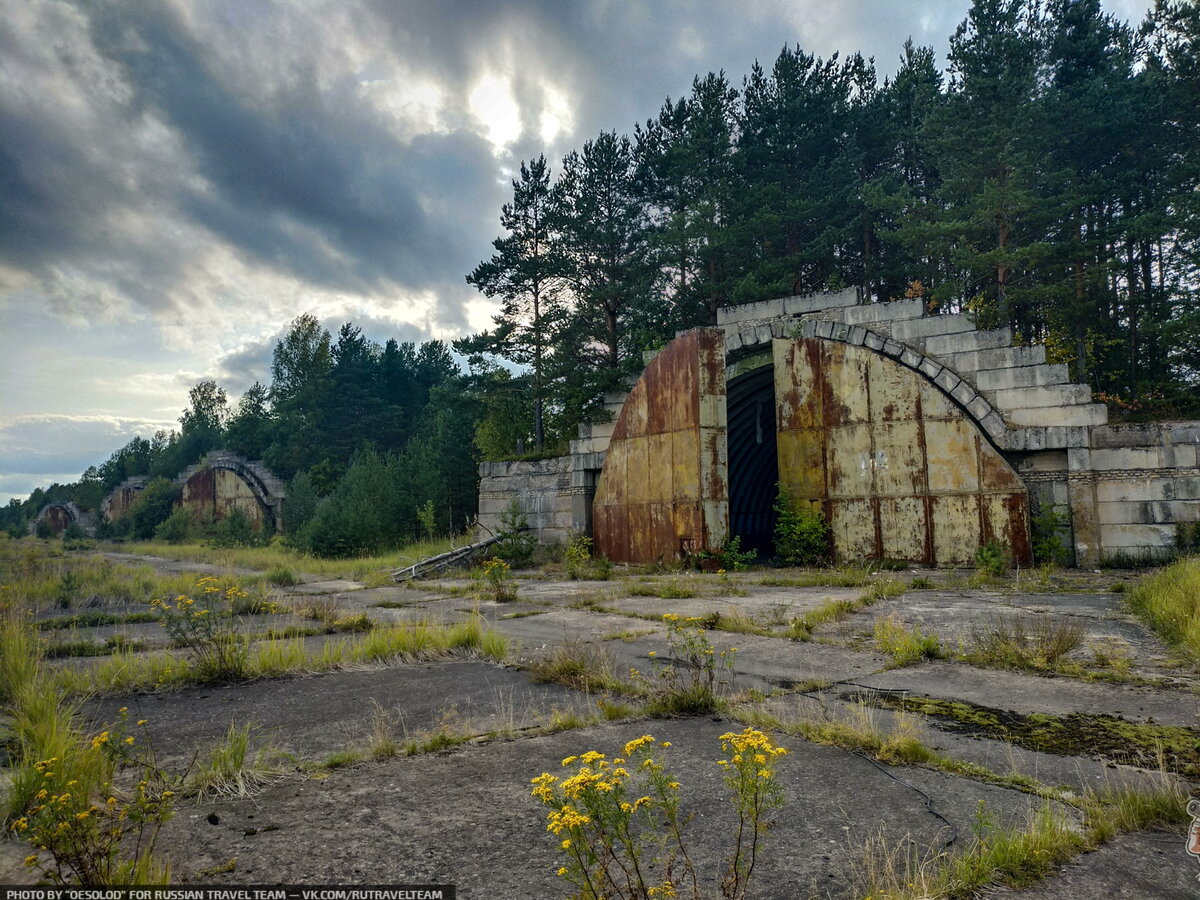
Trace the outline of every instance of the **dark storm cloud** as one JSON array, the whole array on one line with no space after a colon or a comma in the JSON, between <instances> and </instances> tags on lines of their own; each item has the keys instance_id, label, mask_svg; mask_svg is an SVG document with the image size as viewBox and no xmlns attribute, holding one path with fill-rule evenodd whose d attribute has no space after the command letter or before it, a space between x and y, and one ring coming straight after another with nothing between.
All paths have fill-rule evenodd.
<instances>
[{"instance_id":1,"label":"dark storm cloud","mask_svg":"<svg viewBox=\"0 0 1200 900\"><path fill-rule=\"evenodd\" d=\"M473 86L488 72L508 78L525 127L507 165L545 151L557 156L603 129L628 130L657 111L664 97L686 92L694 75L723 67L736 85L756 57L768 64L784 43L806 42L800 4L564 2L536 0L332 4L328 6L200 0L189 4L68 3L40 0L21 17L24 28L0 16L0 66L46 79L35 94L0 86L0 262L38 278L47 294L78 313L105 291L153 310L196 301L187 284L206 249L196 236L213 235L249 266L279 272L317 288L381 296L433 289L441 301L438 324L466 327L462 275L489 251L505 189L495 156L465 107ZM842 49L889 47L894 58L905 35L943 42L958 16L946 3L825 4L813 23L839 36ZM362 90L363 83L403 78L408 72L439 89L448 110L439 128L402 135ZM538 133L549 90L566 97L573 131L546 148Z\"/></svg>"},{"instance_id":2,"label":"dark storm cloud","mask_svg":"<svg viewBox=\"0 0 1200 900\"><path fill-rule=\"evenodd\" d=\"M134 113L150 109L178 132L205 180L204 186L180 198L182 211L246 255L320 285L364 291L392 282L420 288L459 272L453 267L465 249L455 245L457 230L423 212L421 188L453 184L467 193L486 195L492 160L484 141L464 131L427 141L402 144L361 100L354 72L346 72L332 84L321 85L305 51L320 48L297 48L286 77L265 99L213 68L211 50L194 37L183 17L167 6L142 6L135 17L124 4L97 8L91 14L91 32L97 49L121 67L135 91ZM452 180L420 181L419 175L444 158L458 161Z\"/></svg>"}]
</instances>

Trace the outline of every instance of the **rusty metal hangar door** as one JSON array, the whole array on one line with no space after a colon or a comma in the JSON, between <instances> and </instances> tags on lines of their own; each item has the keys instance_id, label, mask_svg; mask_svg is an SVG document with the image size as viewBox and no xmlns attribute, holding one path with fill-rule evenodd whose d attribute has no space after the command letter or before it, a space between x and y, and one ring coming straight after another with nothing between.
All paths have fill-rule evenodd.
<instances>
[{"instance_id":1,"label":"rusty metal hangar door","mask_svg":"<svg viewBox=\"0 0 1200 900\"><path fill-rule=\"evenodd\" d=\"M1026 489L974 421L951 399L917 372L867 348L818 339L772 341L772 363L730 383L727 409L723 332L696 328L672 342L652 360L626 400L616 421L593 504L593 530L597 551L618 562L641 563L671 560L687 552L719 549L730 535L742 534L745 545L768 553L775 481L793 497L817 507L829 521L835 554L839 559L890 558L943 566L973 563L976 549L992 538L1007 544L1020 564L1030 558Z\"/></svg>"},{"instance_id":2,"label":"rusty metal hangar door","mask_svg":"<svg viewBox=\"0 0 1200 900\"><path fill-rule=\"evenodd\" d=\"M773 340L779 484L793 497L820 507L830 525L835 551L839 559L888 558L943 566L973 563L977 547L993 538L1008 545L1017 563L1026 564L1030 557L1026 488L973 420L952 399L918 373L869 348L818 339L786 340Z\"/></svg>"},{"instance_id":3,"label":"rusty metal hangar door","mask_svg":"<svg viewBox=\"0 0 1200 900\"><path fill-rule=\"evenodd\" d=\"M693 329L673 341L651 361L623 405L613 431L593 503L593 532L596 550L616 562L644 563L677 559L681 554L720 548L726 540L728 525L724 336L718 329Z\"/></svg>"}]
</instances>

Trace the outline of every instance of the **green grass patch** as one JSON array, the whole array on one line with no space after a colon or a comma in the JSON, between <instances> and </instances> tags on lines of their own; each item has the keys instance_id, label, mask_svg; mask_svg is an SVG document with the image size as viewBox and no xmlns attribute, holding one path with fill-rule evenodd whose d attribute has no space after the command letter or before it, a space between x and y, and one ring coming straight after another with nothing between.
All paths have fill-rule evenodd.
<instances>
[{"instance_id":1,"label":"green grass patch","mask_svg":"<svg viewBox=\"0 0 1200 900\"><path fill-rule=\"evenodd\" d=\"M892 656L894 666L903 666L929 659L936 659L945 657L939 637L932 633L926 635L918 625L908 626L895 616L891 615L876 621L874 628L874 639L877 650Z\"/></svg>"},{"instance_id":2,"label":"green grass patch","mask_svg":"<svg viewBox=\"0 0 1200 900\"><path fill-rule=\"evenodd\" d=\"M123 635L111 635L102 642L85 640L50 643L43 649L43 657L48 659L107 656L117 652L142 650L144 646L143 642Z\"/></svg>"},{"instance_id":3,"label":"green grass patch","mask_svg":"<svg viewBox=\"0 0 1200 900\"><path fill-rule=\"evenodd\" d=\"M326 672L366 665L391 665L409 661L465 656L502 661L507 652L507 639L484 624L482 618L475 616L454 626L425 622L408 622L376 627L364 634L327 641L317 648L306 648L303 638L276 638L255 642L248 647L244 679L249 680L302 673ZM169 690L205 683L200 673L186 660L167 652L135 653L123 647L95 665L66 667L55 672L52 677L61 690L71 694L116 694L148 690Z\"/></svg>"},{"instance_id":4,"label":"green grass patch","mask_svg":"<svg viewBox=\"0 0 1200 900\"><path fill-rule=\"evenodd\" d=\"M1153 628L1170 645L1194 663L1200 662L1200 557L1193 556L1182 559L1164 570L1141 581L1126 594L1129 607Z\"/></svg>"},{"instance_id":5,"label":"green grass patch","mask_svg":"<svg viewBox=\"0 0 1200 900\"><path fill-rule=\"evenodd\" d=\"M627 595L631 597L654 597L662 599L691 599L697 595L696 589L692 586L686 585L677 580L671 580L662 582L647 581L628 585L626 589Z\"/></svg>"},{"instance_id":6,"label":"green grass patch","mask_svg":"<svg viewBox=\"0 0 1200 900\"><path fill-rule=\"evenodd\" d=\"M340 559L316 557L294 550L277 538L269 546L224 548L198 544L170 544L163 542L135 542L111 546L107 549L179 560L209 563L228 568L233 567L250 569L263 572L270 578L272 573L281 574L284 567L292 573L301 573L333 578L365 580L408 566L422 559L450 550L454 544L450 539L418 542L390 552L369 556ZM460 537L457 546L463 543Z\"/></svg>"},{"instance_id":7,"label":"green grass patch","mask_svg":"<svg viewBox=\"0 0 1200 900\"><path fill-rule=\"evenodd\" d=\"M856 599L831 599L793 619L782 635L793 640L808 641L812 639L815 629L820 626L838 621L878 601L903 594L907 588L904 583L894 578L887 577L869 579L870 588Z\"/></svg>"},{"instance_id":8,"label":"green grass patch","mask_svg":"<svg viewBox=\"0 0 1200 900\"><path fill-rule=\"evenodd\" d=\"M595 691L623 694L636 692L635 685L618 678L612 657L603 646L573 638L551 650L548 654L537 659L528 666L536 681L547 683L557 683L580 690Z\"/></svg>"},{"instance_id":9,"label":"green grass patch","mask_svg":"<svg viewBox=\"0 0 1200 900\"><path fill-rule=\"evenodd\" d=\"M39 630L50 630L73 629L121 624L139 624L159 621L159 615L148 611L123 614L116 614L97 611L87 611L79 614L42 619L36 623Z\"/></svg>"},{"instance_id":10,"label":"green grass patch","mask_svg":"<svg viewBox=\"0 0 1200 900\"><path fill-rule=\"evenodd\" d=\"M849 566L833 569L822 569L791 574L769 575L761 578L756 582L761 586L784 587L864 587L872 582L872 569L862 566Z\"/></svg>"},{"instance_id":11,"label":"green grass patch","mask_svg":"<svg viewBox=\"0 0 1200 900\"><path fill-rule=\"evenodd\" d=\"M156 598L171 597L185 593L192 587L197 577L193 574L159 575L149 565L134 563L117 563L98 554L66 554L51 545L31 540L0 540L0 571L5 572L5 584L36 617L48 610L66 610L79 607L125 607L143 605ZM263 578L225 579L235 581L249 596L261 599L265 586ZM106 611L98 608L80 614L85 616Z\"/></svg>"}]
</instances>

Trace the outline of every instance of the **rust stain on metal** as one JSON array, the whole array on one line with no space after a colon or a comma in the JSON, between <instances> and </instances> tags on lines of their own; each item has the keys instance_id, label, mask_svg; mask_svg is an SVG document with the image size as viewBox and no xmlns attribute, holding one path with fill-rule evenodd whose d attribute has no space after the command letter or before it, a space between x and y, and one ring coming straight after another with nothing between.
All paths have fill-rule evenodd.
<instances>
[{"instance_id":1,"label":"rust stain on metal","mask_svg":"<svg viewBox=\"0 0 1200 900\"><path fill-rule=\"evenodd\" d=\"M56 532L61 532L66 530L72 522L72 518L68 510L60 506L50 506L45 511L43 515L43 520Z\"/></svg>"},{"instance_id":2,"label":"rust stain on metal","mask_svg":"<svg viewBox=\"0 0 1200 900\"><path fill-rule=\"evenodd\" d=\"M679 337L652 360L624 403L615 425L593 504L593 528L597 550L617 562L654 562L675 559L685 546L704 551L720 548L728 528L728 502L724 394L724 337L718 329L697 329Z\"/></svg>"},{"instance_id":3,"label":"rust stain on metal","mask_svg":"<svg viewBox=\"0 0 1200 900\"><path fill-rule=\"evenodd\" d=\"M246 516L254 530L260 530L268 519L269 514L248 484L236 473L227 469L202 468L193 474L182 486L180 504L190 509L196 518L221 521L238 509Z\"/></svg>"},{"instance_id":4,"label":"rust stain on metal","mask_svg":"<svg viewBox=\"0 0 1200 900\"><path fill-rule=\"evenodd\" d=\"M104 510L105 517L109 522L114 522L124 517L128 512L130 507L141 491L141 487L122 487L115 490L106 498Z\"/></svg>"},{"instance_id":5,"label":"rust stain on metal","mask_svg":"<svg viewBox=\"0 0 1200 900\"><path fill-rule=\"evenodd\" d=\"M931 564L971 563L977 546L994 536L1011 545L1016 560L1028 559L1027 503L1024 488L1012 469L960 409L922 376L866 348L812 339L793 342L775 341L778 458L781 484L797 498L818 502L827 509L836 553L842 558L890 556Z\"/></svg>"}]
</instances>

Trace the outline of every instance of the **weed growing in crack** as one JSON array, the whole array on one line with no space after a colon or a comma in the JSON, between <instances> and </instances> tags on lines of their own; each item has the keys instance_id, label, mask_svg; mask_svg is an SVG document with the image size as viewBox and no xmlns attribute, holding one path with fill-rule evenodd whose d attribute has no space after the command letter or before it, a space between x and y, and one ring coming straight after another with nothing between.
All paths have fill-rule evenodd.
<instances>
[{"instance_id":1,"label":"weed growing in crack","mask_svg":"<svg viewBox=\"0 0 1200 900\"><path fill-rule=\"evenodd\" d=\"M511 575L511 567L507 562L494 556L484 561L476 578L477 593L482 598L498 603L515 601L518 597L515 578Z\"/></svg>"},{"instance_id":2,"label":"weed growing in crack","mask_svg":"<svg viewBox=\"0 0 1200 900\"><path fill-rule=\"evenodd\" d=\"M885 577L870 582L869 589L854 600L844 599L832 599L792 620L783 636L800 641L808 641L812 639L815 628L821 625L838 621L878 601L901 595L907 588L903 582L895 578Z\"/></svg>"},{"instance_id":3,"label":"weed growing in crack","mask_svg":"<svg viewBox=\"0 0 1200 900\"><path fill-rule=\"evenodd\" d=\"M908 626L893 614L876 621L874 628L874 638L876 646L880 651L892 656L894 666L903 666L928 659L936 659L945 657L938 635L932 633L926 634L917 626Z\"/></svg>"},{"instance_id":4,"label":"weed growing in crack","mask_svg":"<svg viewBox=\"0 0 1200 900\"><path fill-rule=\"evenodd\" d=\"M286 775L290 770L281 751L270 743L254 751L250 748L253 725L249 723L240 727L231 723L223 740L210 748L204 761L192 774L185 784L186 790L194 796L212 798L244 798L252 796L259 788Z\"/></svg>"},{"instance_id":5,"label":"weed growing in crack","mask_svg":"<svg viewBox=\"0 0 1200 900\"><path fill-rule=\"evenodd\" d=\"M547 828L557 838L566 863L556 871L585 897L643 898L687 896L697 900L701 897L699 881L683 835L689 819L681 814L679 783L655 757L655 751L670 749L668 740L657 745L652 735L644 735L625 744L620 755L610 760L596 750L562 760L563 767L574 767L571 775L561 778L546 771L532 780L532 795L548 807ZM739 819L729 860L719 886L722 897L737 900L744 898L770 824L769 815L784 802L776 776L777 760L788 751L774 745L768 734L749 727L739 733L730 732L721 736L722 749L729 758L719 761Z\"/></svg>"},{"instance_id":6,"label":"weed growing in crack","mask_svg":"<svg viewBox=\"0 0 1200 900\"><path fill-rule=\"evenodd\" d=\"M1084 643L1085 631L1081 625L1066 618L1042 615L1030 618L1020 616L998 617L987 629L976 629L972 635L972 648L965 656L967 660L1011 668L1022 668L1053 671L1064 657L1078 649Z\"/></svg>"},{"instance_id":7,"label":"weed growing in crack","mask_svg":"<svg viewBox=\"0 0 1200 900\"><path fill-rule=\"evenodd\" d=\"M879 835L870 839L852 859L857 870L857 885L865 895L910 900L917 898L971 896L986 886L997 884L1019 887L1039 880L1082 851L1093 849L1121 833L1162 827L1179 832L1186 823L1187 792L1178 781L1165 775L1157 782L1137 787L1128 785L1085 793L1082 798L1059 797L1083 810L1082 826L1047 802L1031 811L1023 826L997 827L981 800L969 843L959 852L932 850L922 855L914 854L910 838L894 843Z\"/></svg>"},{"instance_id":8,"label":"weed growing in crack","mask_svg":"<svg viewBox=\"0 0 1200 900\"><path fill-rule=\"evenodd\" d=\"M559 683L579 690L625 692L630 691L630 686L617 678L611 656L605 647L576 638L570 638L563 644L556 646L549 654L538 659L528 667L537 681Z\"/></svg>"},{"instance_id":9,"label":"weed growing in crack","mask_svg":"<svg viewBox=\"0 0 1200 900\"><path fill-rule=\"evenodd\" d=\"M717 651L705 633L702 616L682 619L678 615L667 613L662 618L667 627L670 650L666 663L658 670L659 682L656 688L638 670L633 670L634 677L642 680L652 696L647 706L650 715L702 715L715 711L721 704L721 693L732 680L736 648ZM651 651L651 657L657 657L656 651Z\"/></svg>"},{"instance_id":10,"label":"weed growing in crack","mask_svg":"<svg viewBox=\"0 0 1200 900\"><path fill-rule=\"evenodd\" d=\"M222 586L216 578L207 576L198 580L189 593L177 595L172 603L162 598L151 601L151 606L160 612L163 625L175 645L186 650L197 681L211 683L222 683L241 680L246 677L249 643L243 631L239 610L247 610L248 594L236 585Z\"/></svg>"}]
</instances>

